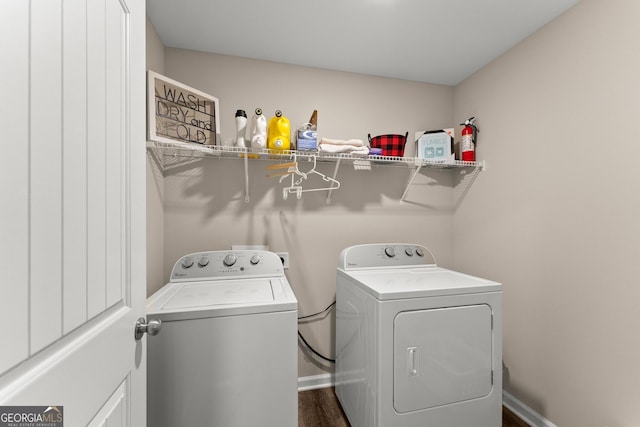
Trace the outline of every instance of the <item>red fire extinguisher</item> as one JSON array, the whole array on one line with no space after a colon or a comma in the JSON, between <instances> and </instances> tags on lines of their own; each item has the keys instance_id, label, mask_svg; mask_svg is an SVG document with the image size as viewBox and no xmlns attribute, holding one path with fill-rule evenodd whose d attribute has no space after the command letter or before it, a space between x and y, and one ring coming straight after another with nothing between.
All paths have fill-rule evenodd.
<instances>
[{"instance_id":1,"label":"red fire extinguisher","mask_svg":"<svg viewBox=\"0 0 640 427\"><path fill-rule=\"evenodd\" d=\"M459 125L464 125L461 134L461 143L460 147L461 155L461 160L466 161L475 161L475 149L477 134L479 131L477 127L474 122L475 117L471 117L464 122Z\"/></svg>"}]
</instances>

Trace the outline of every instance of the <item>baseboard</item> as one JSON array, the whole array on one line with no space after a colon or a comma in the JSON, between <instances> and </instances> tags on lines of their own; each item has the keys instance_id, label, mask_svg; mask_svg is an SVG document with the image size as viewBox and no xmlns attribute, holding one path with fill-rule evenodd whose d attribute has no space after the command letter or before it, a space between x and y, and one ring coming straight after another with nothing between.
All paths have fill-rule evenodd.
<instances>
[{"instance_id":1,"label":"baseboard","mask_svg":"<svg viewBox=\"0 0 640 427\"><path fill-rule=\"evenodd\" d=\"M503 390L503 405L528 424L533 427L558 427L548 420L505 390Z\"/></svg>"},{"instance_id":2,"label":"baseboard","mask_svg":"<svg viewBox=\"0 0 640 427\"><path fill-rule=\"evenodd\" d=\"M335 384L335 379L334 374L327 373L319 375L303 377L298 377L298 391L314 390L315 389L330 387Z\"/></svg>"}]
</instances>

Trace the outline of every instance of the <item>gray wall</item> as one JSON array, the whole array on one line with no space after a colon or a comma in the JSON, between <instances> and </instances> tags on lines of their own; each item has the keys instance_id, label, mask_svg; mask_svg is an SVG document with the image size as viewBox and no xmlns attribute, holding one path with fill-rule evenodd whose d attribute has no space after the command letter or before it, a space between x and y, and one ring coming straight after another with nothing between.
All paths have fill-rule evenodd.
<instances>
[{"instance_id":1,"label":"gray wall","mask_svg":"<svg viewBox=\"0 0 640 427\"><path fill-rule=\"evenodd\" d=\"M164 270L164 181L158 159L154 157L152 152L147 157L146 173L147 181L146 201L147 205L147 270L148 296L159 288L160 284L165 283ZM146 50L146 57L147 69L160 73L164 73L164 47L155 30L151 21L147 17L146 22L147 45Z\"/></svg>"},{"instance_id":2,"label":"gray wall","mask_svg":"<svg viewBox=\"0 0 640 427\"><path fill-rule=\"evenodd\" d=\"M559 426L640 426L640 309L640 263L638 259L640 243L640 167L640 139L636 130L640 115L640 2L633 0L585 0L455 88L455 116L478 115L480 128L478 151L488 164L455 213L454 250L456 268L504 282L504 359L508 372L505 388Z\"/></svg>"}]
</instances>

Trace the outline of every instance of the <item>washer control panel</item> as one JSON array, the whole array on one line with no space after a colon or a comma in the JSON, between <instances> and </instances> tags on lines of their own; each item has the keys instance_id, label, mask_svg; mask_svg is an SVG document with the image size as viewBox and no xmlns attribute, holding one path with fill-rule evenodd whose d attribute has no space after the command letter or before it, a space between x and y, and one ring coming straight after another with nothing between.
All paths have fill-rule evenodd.
<instances>
[{"instance_id":1,"label":"washer control panel","mask_svg":"<svg viewBox=\"0 0 640 427\"><path fill-rule=\"evenodd\" d=\"M182 257L175 263L171 275L171 282L183 281L227 279L236 277L238 278L276 276L285 276L282 261L278 255L270 251L252 250L234 250L232 251L213 251L193 253Z\"/></svg>"},{"instance_id":2,"label":"washer control panel","mask_svg":"<svg viewBox=\"0 0 640 427\"><path fill-rule=\"evenodd\" d=\"M418 266L436 266L436 262L434 257L430 250L423 246L416 244L388 243L381 244L368 244L352 246L343 250L340 256L340 262L339 267L345 270L351 269L368 268L397 267Z\"/></svg>"}]
</instances>

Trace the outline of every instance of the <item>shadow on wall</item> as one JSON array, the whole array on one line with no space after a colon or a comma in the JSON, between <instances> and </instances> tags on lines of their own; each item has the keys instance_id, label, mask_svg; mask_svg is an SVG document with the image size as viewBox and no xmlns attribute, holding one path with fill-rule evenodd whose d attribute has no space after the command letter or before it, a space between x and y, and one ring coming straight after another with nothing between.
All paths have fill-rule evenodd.
<instances>
[{"instance_id":1,"label":"shadow on wall","mask_svg":"<svg viewBox=\"0 0 640 427\"><path fill-rule=\"evenodd\" d=\"M267 177L270 172L266 167L278 162L249 160L249 202L245 204L245 174L243 161L232 159L202 158L164 158L164 176L174 182L175 190L180 192L181 203L196 202L203 211L203 217L209 218L229 209L235 209L238 214L249 212L263 203L268 203L270 208L278 210L300 205L304 211L317 211L327 206L328 191L304 192L298 201L295 194L289 194L287 200L283 198L282 189L291 185L291 177L286 177L280 182L278 177ZM336 178L340 183L340 188L333 190L330 196L330 205L342 207L352 212L363 212L366 208L387 203L398 204L413 174L413 169L403 166L381 166L373 164L371 170L355 170L349 162L340 165ZM455 172L424 168L417 175L404 200L409 204L441 212L450 212L455 207L448 192L452 191ZM331 184L317 175L310 175L308 179L302 181L300 185L305 189L328 188ZM329 177L334 176L335 162L319 163L316 170ZM297 163L300 171L305 172L312 168L312 162L302 161ZM171 205L171 200L166 200L167 205Z\"/></svg>"}]
</instances>

